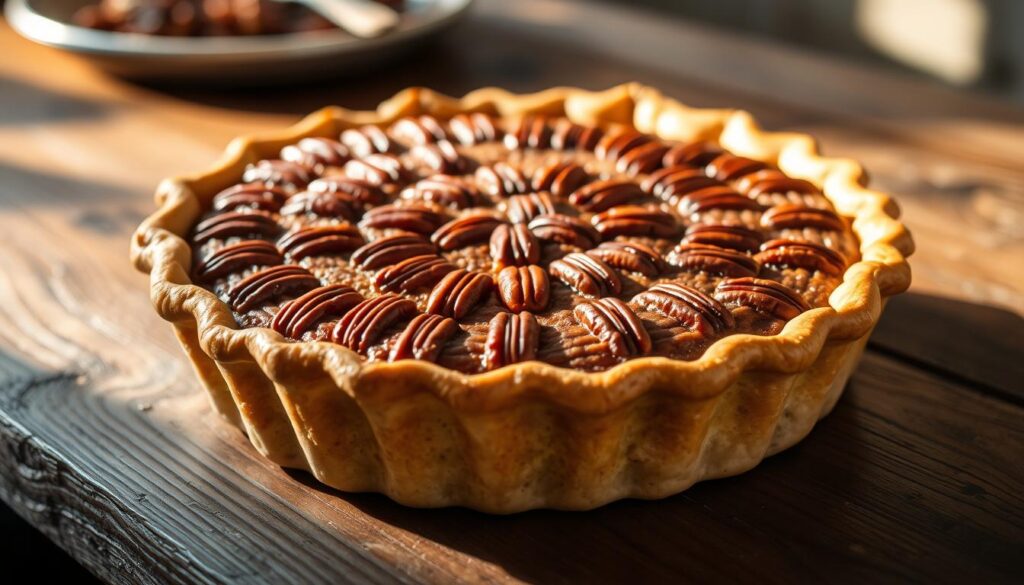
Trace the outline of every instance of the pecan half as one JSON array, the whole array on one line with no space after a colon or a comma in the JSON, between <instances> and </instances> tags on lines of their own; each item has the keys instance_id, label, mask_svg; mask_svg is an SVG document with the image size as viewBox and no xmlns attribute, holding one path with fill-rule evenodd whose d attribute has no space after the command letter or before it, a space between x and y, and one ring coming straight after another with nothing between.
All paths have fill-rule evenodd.
<instances>
[{"instance_id":1,"label":"pecan half","mask_svg":"<svg viewBox=\"0 0 1024 585\"><path fill-rule=\"evenodd\" d=\"M768 168L767 163L744 157L738 156L727 152L720 155L710 162L705 168L706 174L721 181L731 181L758 171Z\"/></svg>"},{"instance_id":2,"label":"pecan half","mask_svg":"<svg viewBox=\"0 0 1024 585\"><path fill-rule=\"evenodd\" d=\"M552 135L552 130L544 117L528 115L515 122L504 138L504 142L507 148L511 149L540 148L547 148L550 144L550 139Z\"/></svg>"},{"instance_id":3,"label":"pecan half","mask_svg":"<svg viewBox=\"0 0 1024 585\"><path fill-rule=\"evenodd\" d=\"M358 157L363 157L377 153L390 153L396 149L385 132L376 126L367 125L359 128L346 129L340 136L340 141L347 146L352 154Z\"/></svg>"},{"instance_id":4,"label":"pecan half","mask_svg":"<svg viewBox=\"0 0 1024 585\"><path fill-rule=\"evenodd\" d=\"M359 225L363 228L382 229L396 229L424 235L430 234L445 222L445 216L431 208L423 205L411 204L401 206L392 204L376 207L367 211Z\"/></svg>"},{"instance_id":5,"label":"pecan half","mask_svg":"<svg viewBox=\"0 0 1024 585\"><path fill-rule=\"evenodd\" d=\"M346 253L364 245L364 239L356 227L350 224L345 223L340 224L303 227L282 237L278 243L279 248L294 261L311 256Z\"/></svg>"},{"instance_id":6,"label":"pecan half","mask_svg":"<svg viewBox=\"0 0 1024 585\"><path fill-rule=\"evenodd\" d=\"M457 268L445 260L435 255L422 255L405 259L395 264L384 267L375 277L375 284L379 290L387 292L399 290L405 292L409 292L424 288L433 286L448 273Z\"/></svg>"},{"instance_id":7,"label":"pecan half","mask_svg":"<svg viewBox=\"0 0 1024 585\"><path fill-rule=\"evenodd\" d=\"M343 192L322 192L304 191L291 197L280 210L281 215L299 215L310 214L320 217L327 217L342 218L349 221L357 220L361 211L361 204L352 196Z\"/></svg>"},{"instance_id":8,"label":"pecan half","mask_svg":"<svg viewBox=\"0 0 1024 585\"><path fill-rule=\"evenodd\" d=\"M578 218L559 214L551 213L536 216L528 224L530 231L539 239L545 241L551 241L583 248L593 248L600 240L600 234L589 224Z\"/></svg>"},{"instance_id":9,"label":"pecan half","mask_svg":"<svg viewBox=\"0 0 1024 585\"><path fill-rule=\"evenodd\" d=\"M368 155L364 158L351 160L343 167L344 173L348 178L363 181L373 186L379 186L409 182L413 177L409 170L404 167L401 162L395 155L381 153Z\"/></svg>"},{"instance_id":10,"label":"pecan half","mask_svg":"<svg viewBox=\"0 0 1024 585\"><path fill-rule=\"evenodd\" d=\"M523 311L540 312L546 309L550 299L550 285L547 273L540 266L534 265L527 266L509 266L502 269L497 276L497 283L500 296L507 309L517 313Z\"/></svg>"},{"instance_id":11,"label":"pecan half","mask_svg":"<svg viewBox=\"0 0 1024 585\"><path fill-rule=\"evenodd\" d=\"M701 141L690 143L673 145L665 154L662 161L665 167L681 166L698 167L703 167L725 152L718 144L708 141Z\"/></svg>"},{"instance_id":12,"label":"pecan half","mask_svg":"<svg viewBox=\"0 0 1024 585\"><path fill-rule=\"evenodd\" d=\"M783 320L790 320L810 308L800 295L788 287L774 281L749 277L726 279L719 283L715 290L714 297L722 303L747 306L758 312Z\"/></svg>"},{"instance_id":13,"label":"pecan half","mask_svg":"<svg viewBox=\"0 0 1024 585\"><path fill-rule=\"evenodd\" d=\"M246 183L236 185L222 191L213 197L212 204L213 209L219 211L252 209L269 212L276 212L281 208L288 196L286 191L278 187L269 186L259 183Z\"/></svg>"},{"instance_id":14,"label":"pecan half","mask_svg":"<svg viewBox=\"0 0 1024 585\"><path fill-rule=\"evenodd\" d=\"M589 212L598 212L642 198L646 195L637 183L623 179L608 179L592 182L578 189L570 195L569 202Z\"/></svg>"},{"instance_id":15,"label":"pecan half","mask_svg":"<svg viewBox=\"0 0 1024 585\"><path fill-rule=\"evenodd\" d=\"M342 315L363 301L363 297L349 286L337 284L313 289L303 295L284 304L273 320L271 326L276 331L289 338L297 339L323 319Z\"/></svg>"},{"instance_id":16,"label":"pecan half","mask_svg":"<svg viewBox=\"0 0 1024 585\"><path fill-rule=\"evenodd\" d=\"M308 137L302 139L296 144L285 146L280 153L281 159L298 164L308 169L313 173L318 175L323 173L328 166L341 166L351 158L349 149L339 141L330 138L318 137Z\"/></svg>"},{"instance_id":17,"label":"pecan half","mask_svg":"<svg viewBox=\"0 0 1024 585\"><path fill-rule=\"evenodd\" d=\"M411 316L416 313L416 306L413 301L393 294L387 294L364 300L343 315L332 331L331 340L363 354L381 338L384 333L397 321Z\"/></svg>"},{"instance_id":18,"label":"pecan half","mask_svg":"<svg viewBox=\"0 0 1024 585\"><path fill-rule=\"evenodd\" d=\"M470 114L458 114L450 120L448 126L450 134L463 145L472 145L485 142L497 141L501 134L491 117L481 113L472 113Z\"/></svg>"},{"instance_id":19,"label":"pecan half","mask_svg":"<svg viewBox=\"0 0 1024 585\"><path fill-rule=\"evenodd\" d=\"M682 243L710 245L742 251L752 251L757 250L763 239L759 232L740 225L705 224L699 223L690 226L687 231Z\"/></svg>"},{"instance_id":20,"label":"pecan half","mask_svg":"<svg viewBox=\"0 0 1024 585\"><path fill-rule=\"evenodd\" d=\"M761 216L761 224L765 227L772 230L813 228L826 231L843 231L845 225L840 217L833 211L829 209L810 207L798 204L785 204L770 208Z\"/></svg>"},{"instance_id":21,"label":"pecan half","mask_svg":"<svg viewBox=\"0 0 1024 585\"><path fill-rule=\"evenodd\" d=\"M495 230L505 222L495 215L485 211L481 211L468 214L453 220L441 226L432 234L431 239L441 250L448 251L488 241Z\"/></svg>"},{"instance_id":22,"label":"pecan half","mask_svg":"<svg viewBox=\"0 0 1024 585\"><path fill-rule=\"evenodd\" d=\"M705 175L702 170L688 167L677 166L659 169L647 177L640 185L643 190L669 203L677 204L681 198L691 193L710 187L718 187L725 186L722 182Z\"/></svg>"},{"instance_id":23,"label":"pecan half","mask_svg":"<svg viewBox=\"0 0 1024 585\"><path fill-rule=\"evenodd\" d=\"M653 141L633 148L620 155L616 163L616 169L621 173L635 175L652 172L662 166L662 160L669 147L660 141Z\"/></svg>"},{"instance_id":24,"label":"pecan half","mask_svg":"<svg viewBox=\"0 0 1024 585\"><path fill-rule=\"evenodd\" d=\"M418 235L408 234L399 234L378 239L363 246L355 251L351 257L351 262L365 270L376 270L402 261L413 257L438 254L435 246Z\"/></svg>"},{"instance_id":25,"label":"pecan half","mask_svg":"<svg viewBox=\"0 0 1024 585\"><path fill-rule=\"evenodd\" d=\"M443 349L446 342L458 332L459 328L453 319L431 314L420 314L410 321L393 346L389 357L389 361L397 361L407 359L414 359L432 362L436 361Z\"/></svg>"},{"instance_id":26,"label":"pecan half","mask_svg":"<svg viewBox=\"0 0 1024 585\"><path fill-rule=\"evenodd\" d=\"M494 197L507 197L515 194L526 193L529 189L529 182L519 169L503 162L498 162L490 166L481 166L475 172L476 181L482 191Z\"/></svg>"},{"instance_id":27,"label":"pecan half","mask_svg":"<svg viewBox=\"0 0 1024 585\"><path fill-rule=\"evenodd\" d=\"M347 195L364 206L371 206L383 204L386 200L386 196L380 188L366 181L340 176L331 176L329 177L322 177L309 184L307 191L315 193L342 193Z\"/></svg>"},{"instance_id":28,"label":"pecan half","mask_svg":"<svg viewBox=\"0 0 1024 585\"><path fill-rule=\"evenodd\" d=\"M426 312L451 317L457 320L465 316L477 305L487 299L494 285L492 277L484 273L467 271L463 269L457 269L444 276L434 287L427 301Z\"/></svg>"},{"instance_id":29,"label":"pecan half","mask_svg":"<svg viewBox=\"0 0 1024 585\"><path fill-rule=\"evenodd\" d=\"M689 215L713 209L752 210L761 210L761 206L757 201L744 196L727 186L716 186L698 190L687 194L678 203L677 208L682 214Z\"/></svg>"},{"instance_id":30,"label":"pecan half","mask_svg":"<svg viewBox=\"0 0 1024 585\"><path fill-rule=\"evenodd\" d=\"M561 117L555 124L551 139L551 148L558 150L573 150L592 151L603 136L603 132L600 128L583 126Z\"/></svg>"},{"instance_id":31,"label":"pecan half","mask_svg":"<svg viewBox=\"0 0 1024 585\"><path fill-rule=\"evenodd\" d=\"M592 222L599 233L607 240L619 236L643 236L655 238L667 238L675 236L679 233L680 229L674 217L668 213L658 209L632 205L624 205L611 208L594 216Z\"/></svg>"},{"instance_id":32,"label":"pecan half","mask_svg":"<svg viewBox=\"0 0 1024 585\"><path fill-rule=\"evenodd\" d=\"M281 160L261 160L256 163L248 165L243 173L242 181L246 183L261 183L271 186L299 189L305 188L314 177L304 166L293 162Z\"/></svg>"},{"instance_id":33,"label":"pecan half","mask_svg":"<svg viewBox=\"0 0 1024 585\"><path fill-rule=\"evenodd\" d=\"M556 213L555 203L547 192L539 192L522 195L511 196L504 204L505 213L511 223L527 223L541 215Z\"/></svg>"},{"instance_id":34,"label":"pecan half","mask_svg":"<svg viewBox=\"0 0 1024 585\"><path fill-rule=\"evenodd\" d=\"M251 274L234 285L228 292L228 304L238 312L244 312L257 307L273 298L289 293L306 291L320 284L318 279L306 269L293 265L277 265Z\"/></svg>"},{"instance_id":35,"label":"pecan half","mask_svg":"<svg viewBox=\"0 0 1024 585\"><path fill-rule=\"evenodd\" d=\"M621 132L612 134L607 134L599 141L594 150L596 157L607 160L616 160L635 149L655 141L654 137L640 133L634 130L626 130Z\"/></svg>"},{"instance_id":36,"label":"pecan half","mask_svg":"<svg viewBox=\"0 0 1024 585\"><path fill-rule=\"evenodd\" d=\"M789 177L777 169L765 169L742 177L737 183L737 188L751 198L756 199L764 194L783 193L818 194L822 193L816 186L808 181Z\"/></svg>"},{"instance_id":37,"label":"pecan half","mask_svg":"<svg viewBox=\"0 0 1024 585\"><path fill-rule=\"evenodd\" d=\"M437 142L438 143L416 145L410 151L410 156L433 172L451 175L462 174L466 173L469 168L471 161L457 152L454 146L448 141Z\"/></svg>"},{"instance_id":38,"label":"pecan half","mask_svg":"<svg viewBox=\"0 0 1024 585\"><path fill-rule=\"evenodd\" d=\"M485 342L483 360L485 369L492 370L507 365L535 359L539 343L540 325L533 313L525 312L518 313L500 312L490 321Z\"/></svg>"},{"instance_id":39,"label":"pecan half","mask_svg":"<svg viewBox=\"0 0 1024 585\"><path fill-rule=\"evenodd\" d=\"M557 197L565 198L588 182L591 178L582 165L569 161L555 161L537 168L533 176L532 186L535 191L544 191L549 192Z\"/></svg>"},{"instance_id":40,"label":"pecan half","mask_svg":"<svg viewBox=\"0 0 1024 585\"><path fill-rule=\"evenodd\" d=\"M730 311L718 301L693 288L675 283L660 283L635 296L630 302L646 310L657 312L675 320L689 329L708 336L735 327L735 320Z\"/></svg>"},{"instance_id":41,"label":"pecan half","mask_svg":"<svg viewBox=\"0 0 1024 585\"><path fill-rule=\"evenodd\" d=\"M273 266L283 264L284 258L276 247L268 242L261 240L247 240L223 247L213 252L197 264L194 272L198 281L209 282L228 275L255 266Z\"/></svg>"},{"instance_id":42,"label":"pecan half","mask_svg":"<svg viewBox=\"0 0 1024 585\"><path fill-rule=\"evenodd\" d=\"M539 262L540 256L540 243L525 224L501 224L492 232L490 240L490 254L493 260L495 269L499 270L507 266L522 266Z\"/></svg>"},{"instance_id":43,"label":"pecan half","mask_svg":"<svg viewBox=\"0 0 1024 585\"><path fill-rule=\"evenodd\" d=\"M212 239L224 239L232 237L255 236L273 236L280 232L281 228L273 218L262 213L254 212L229 212L219 214L202 221L196 225L193 240L196 244L200 244Z\"/></svg>"},{"instance_id":44,"label":"pecan half","mask_svg":"<svg viewBox=\"0 0 1024 585\"><path fill-rule=\"evenodd\" d=\"M756 275L759 269L758 263L752 256L736 250L701 244L681 244L668 256L668 263L683 269L700 271L718 275L735 277Z\"/></svg>"},{"instance_id":45,"label":"pecan half","mask_svg":"<svg viewBox=\"0 0 1024 585\"><path fill-rule=\"evenodd\" d=\"M649 335L638 316L626 303L619 299L613 297L580 304L573 309L573 314L590 333L605 343L613 356L624 359L633 356L650 352L652 345Z\"/></svg>"},{"instance_id":46,"label":"pecan half","mask_svg":"<svg viewBox=\"0 0 1024 585\"><path fill-rule=\"evenodd\" d=\"M447 133L439 121L432 116L425 115L414 117L404 117L393 123L387 132L397 140L414 145L424 145L449 139Z\"/></svg>"},{"instance_id":47,"label":"pecan half","mask_svg":"<svg viewBox=\"0 0 1024 585\"><path fill-rule=\"evenodd\" d=\"M447 175L441 174L423 179L404 189L401 193L402 199L433 203L457 209L463 209L475 206L479 200L479 195L475 187L465 180Z\"/></svg>"},{"instance_id":48,"label":"pecan half","mask_svg":"<svg viewBox=\"0 0 1024 585\"><path fill-rule=\"evenodd\" d=\"M612 268L602 260L583 253L574 252L554 261L549 266L549 271L551 275L557 278L584 296L597 297L620 294L622 286L620 278Z\"/></svg>"},{"instance_id":49,"label":"pecan half","mask_svg":"<svg viewBox=\"0 0 1024 585\"><path fill-rule=\"evenodd\" d=\"M762 243L761 250L756 256L757 260L765 265L779 267L801 268L813 271L819 271L833 276L842 274L846 267L847 262L843 255L829 248L813 242L777 239Z\"/></svg>"},{"instance_id":50,"label":"pecan half","mask_svg":"<svg viewBox=\"0 0 1024 585\"><path fill-rule=\"evenodd\" d=\"M615 242L605 242L596 248L588 251L587 254L598 259L615 268L639 273L652 278L662 273L667 269L667 265L658 252L649 246L636 242Z\"/></svg>"}]
</instances>

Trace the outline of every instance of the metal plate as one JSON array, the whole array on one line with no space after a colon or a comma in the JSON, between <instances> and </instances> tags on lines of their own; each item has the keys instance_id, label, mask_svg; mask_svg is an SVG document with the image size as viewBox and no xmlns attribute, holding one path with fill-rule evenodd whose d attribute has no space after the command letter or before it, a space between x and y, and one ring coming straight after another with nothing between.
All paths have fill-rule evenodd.
<instances>
[{"instance_id":1,"label":"metal plate","mask_svg":"<svg viewBox=\"0 0 1024 585\"><path fill-rule=\"evenodd\" d=\"M34 41L78 54L116 75L148 80L213 82L219 84L266 84L362 70L395 56L451 25L466 12L473 0L411 0L398 28L377 39L360 39L340 30L274 35L225 37L172 37L101 31L69 24L75 10L92 0L6 0L5 11L8 21L17 32Z\"/></svg>"}]
</instances>

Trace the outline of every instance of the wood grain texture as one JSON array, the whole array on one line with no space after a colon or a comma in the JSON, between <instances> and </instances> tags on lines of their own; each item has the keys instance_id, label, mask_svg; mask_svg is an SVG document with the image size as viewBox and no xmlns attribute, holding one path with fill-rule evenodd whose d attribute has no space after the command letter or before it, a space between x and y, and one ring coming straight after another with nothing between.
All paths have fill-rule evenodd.
<instances>
[{"instance_id":1,"label":"wood grain texture","mask_svg":"<svg viewBox=\"0 0 1024 585\"><path fill-rule=\"evenodd\" d=\"M1020 336L1010 335L1024 311L1024 279L1019 270L1024 183L1021 114L999 104L706 31L589 4L531 0L521 3L482 2L466 24L396 68L353 80L328 80L300 88L253 91L142 87L105 77L71 58L21 40L0 22L0 309L0 497L107 582L531 582L828 581L1014 582L1024 573L1024 487ZM892 302L845 397L806 441L740 477L706 483L664 502L622 502L588 513L537 512L498 518L463 510L410 510L375 495L346 495L318 488L308 475L286 473L259 457L238 432L212 414L170 330L149 307L146 280L127 263L127 237L152 206L150 193L161 177L206 167L237 134L279 127L326 103L368 108L406 85L423 84L455 95L491 83L522 91L563 84L599 89L634 78L691 104L749 108L767 127L813 132L830 154L862 158L879 186L897 194L918 242L913 293Z\"/></svg>"}]
</instances>

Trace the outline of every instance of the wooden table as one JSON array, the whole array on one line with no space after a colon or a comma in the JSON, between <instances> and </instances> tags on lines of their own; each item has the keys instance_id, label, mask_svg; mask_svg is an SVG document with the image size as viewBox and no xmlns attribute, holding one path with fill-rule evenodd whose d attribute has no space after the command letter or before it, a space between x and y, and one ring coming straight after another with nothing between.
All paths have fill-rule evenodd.
<instances>
[{"instance_id":1,"label":"wooden table","mask_svg":"<svg viewBox=\"0 0 1024 585\"><path fill-rule=\"evenodd\" d=\"M30 44L0 26L0 497L102 579L117 582L536 582L837 581L1019 582L1024 573L1024 148L1024 113L1009 106L881 72L714 32L672 20L605 7L545 0L482 1L468 22L393 70L290 89L224 91L146 88L106 77L73 58ZM817 134L826 152L860 158L873 173L874 185L897 194L919 245L912 291L892 301L843 400L805 442L739 477L700 484L682 495L657 502L624 501L587 513L534 512L499 518L462 510L407 510L377 495L346 495L317 488L307 475L285 472L261 459L237 431L213 415L168 326L149 307L146 278L128 266L127 236L153 205L150 194L161 177L207 166L235 134L280 127L322 104L369 107L407 85L424 84L456 95L489 83L527 91L561 83L600 89L630 79L653 85L690 104L747 107L769 127Z\"/></svg>"}]
</instances>

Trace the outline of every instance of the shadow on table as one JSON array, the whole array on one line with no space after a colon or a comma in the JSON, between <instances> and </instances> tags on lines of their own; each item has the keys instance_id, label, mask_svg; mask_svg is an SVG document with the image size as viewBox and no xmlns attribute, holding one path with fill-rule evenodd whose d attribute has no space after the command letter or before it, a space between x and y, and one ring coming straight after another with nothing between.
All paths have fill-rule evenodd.
<instances>
[{"instance_id":1,"label":"shadow on table","mask_svg":"<svg viewBox=\"0 0 1024 585\"><path fill-rule=\"evenodd\" d=\"M0 108L0 127L9 126L59 123L73 121L94 119L106 117L113 106L102 102L86 99L49 88L28 84L20 80L0 77L0 93L9 104L18 104L17 108Z\"/></svg>"}]
</instances>

